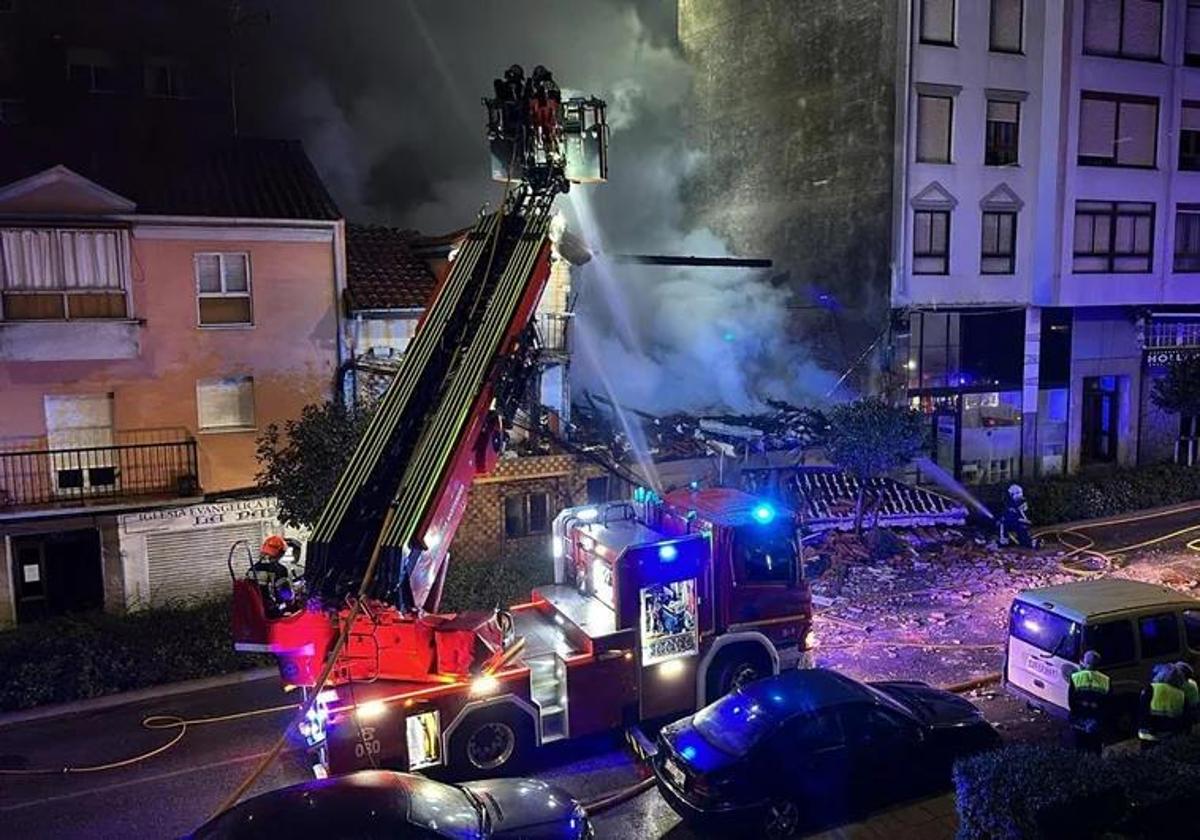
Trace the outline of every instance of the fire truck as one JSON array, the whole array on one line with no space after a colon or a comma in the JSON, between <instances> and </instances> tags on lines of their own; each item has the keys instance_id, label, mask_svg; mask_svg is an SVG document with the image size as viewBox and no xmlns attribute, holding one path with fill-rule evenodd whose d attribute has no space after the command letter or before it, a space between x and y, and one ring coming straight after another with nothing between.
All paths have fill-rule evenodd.
<instances>
[{"instance_id":1,"label":"fire truck","mask_svg":"<svg viewBox=\"0 0 1200 840\"><path fill-rule=\"evenodd\" d=\"M506 184L503 206L479 218L442 279L404 359L306 542L303 578L282 588L267 564L254 564L245 578L234 578L233 634L237 650L275 653L285 685L302 688L309 703L300 733L314 750L318 775L375 767L415 770L446 767L458 777L509 772L541 745L694 710L744 682L795 665L808 645L812 611L799 560L796 516L781 505L731 489L689 487L662 495L639 487L629 500L564 509L553 522L554 581L536 588L527 602L503 609L439 614L450 541L462 516L470 483L493 468L505 442L505 430L538 368L538 336L530 320L549 273L552 201L573 184L599 183L607 178L607 132L604 101L581 97L555 102L553 123L528 124L519 102L485 98L494 175Z\"/></svg>"}]
</instances>

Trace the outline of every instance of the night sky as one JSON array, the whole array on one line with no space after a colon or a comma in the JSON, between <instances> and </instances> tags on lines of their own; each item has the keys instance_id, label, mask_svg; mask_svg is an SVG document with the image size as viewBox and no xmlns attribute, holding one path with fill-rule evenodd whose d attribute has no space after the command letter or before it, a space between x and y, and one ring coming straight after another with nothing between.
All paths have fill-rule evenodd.
<instances>
[{"instance_id":1,"label":"night sky","mask_svg":"<svg viewBox=\"0 0 1200 840\"><path fill-rule=\"evenodd\" d=\"M386 223L436 234L468 225L484 201L498 202L503 190L490 181L480 98L490 92L492 79L512 62L550 66L565 91L599 95L608 101L611 132L610 183L576 189L561 205L573 228L598 252L727 255L726 245L709 231L689 229L681 197L700 160L687 143L682 120L690 93L691 71L675 40L675 4L670 0L359 0L333 4L317 0L245 3L247 22L239 29L239 99L243 129L248 134L300 137L349 221ZM601 257L577 274L578 303L573 388L607 392L621 402L648 410L759 410L768 396L808 402L824 397L837 375L817 368L787 329L786 292L770 286L764 272L612 267Z\"/></svg>"}]
</instances>

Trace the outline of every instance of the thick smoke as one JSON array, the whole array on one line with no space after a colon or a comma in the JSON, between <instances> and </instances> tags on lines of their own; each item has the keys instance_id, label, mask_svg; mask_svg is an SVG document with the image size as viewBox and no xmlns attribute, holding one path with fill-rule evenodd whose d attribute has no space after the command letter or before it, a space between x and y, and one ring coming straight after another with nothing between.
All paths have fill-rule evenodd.
<instances>
[{"instance_id":1,"label":"thick smoke","mask_svg":"<svg viewBox=\"0 0 1200 840\"><path fill-rule=\"evenodd\" d=\"M685 138L691 71L674 43L674 3L669 0L428 0L356 0L335 4L313 0L278 0L269 4L270 22L244 26L238 51L252 63L243 92L244 122L261 133L300 136L350 221L379 221L435 232L466 226L484 201L497 202L501 191L488 181L479 98L490 90L492 78L511 62L548 65L566 90L597 94L610 102L612 180L604 186L576 187L562 205L574 228L598 254L577 276L578 310L573 388L606 391L621 403L652 411L725 409L752 410L770 396L806 402L829 391L835 377L806 361L809 355L788 334L787 295L759 272L723 269L670 269L613 264L606 256L624 253L724 255L726 246L708 231L684 229L680 190L698 163Z\"/></svg>"}]
</instances>

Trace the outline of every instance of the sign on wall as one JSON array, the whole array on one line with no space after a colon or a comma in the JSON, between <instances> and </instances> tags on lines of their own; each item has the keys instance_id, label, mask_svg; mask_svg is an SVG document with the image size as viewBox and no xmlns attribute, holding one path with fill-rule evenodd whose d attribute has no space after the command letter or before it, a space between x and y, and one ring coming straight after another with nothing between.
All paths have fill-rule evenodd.
<instances>
[{"instance_id":1,"label":"sign on wall","mask_svg":"<svg viewBox=\"0 0 1200 840\"><path fill-rule=\"evenodd\" d=\"M640 591L640 624L642 643L642 665L646 666L698 652L696 578L644 587Z\"/></svg>"},{"instance_id":2,"label":"sign on wall","mask_svg":"<svg viewBox=\"0 0 1200 840\"><path fill-rule=\"evenodd\" d=\"M180 508L164 508L140 511L118 517L119 528L123 534L147 533L215 527L248 523L261 520L274 520L278 512L278 502L273 496L192 505Z\"/></svg>"}]
</instances>

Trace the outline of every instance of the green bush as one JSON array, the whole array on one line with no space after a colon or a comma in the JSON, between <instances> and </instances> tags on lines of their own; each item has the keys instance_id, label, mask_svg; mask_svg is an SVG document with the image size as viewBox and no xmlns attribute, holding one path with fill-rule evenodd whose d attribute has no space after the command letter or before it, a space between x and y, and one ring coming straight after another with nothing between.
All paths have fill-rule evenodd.
<instances>
[{"instance_id":1,"label":"green bush","mask_svg":"<svg viewBox=\"0 0 1200 840\"><path fill-rule=\"evenodd\" d=\"M1121 790L1113 779L1105 774L1101 759L1062 748L1036 745L1017 745L965 758L955 765L954 774L959 820L959 840L1015 840L1027 838L1087 837L1097 835L1124 812L1124 804Z\"/></svg>"},{"instance_id":2,"label":"green bush","mask_svg":"<svg viewBox=\"0 0 1200 840\"><path fill-rule=\"evenodd\" d=\"M1169 464L1160 464L1133 468L1026 481L1021 481L1030 509L1030 516L1037 526L1118 515L1141 509L1175 504L1200 499L1200 469ZM996 485L981 489L980 498L994 513L1003 510L1007 485Z\"/></svg>"},{"instance_id":3,"label":"green bush","mask_svg":"<svg viewBox=\"0 0 1200 840\"><path fill-rule=\"evenodd\" d=\"M185 602L119 615L92 613L60 617L0 632L0 711L8 711L46 704L66 702L172 682L222 674L273 663L272 658L235 653L230 634L230 606L227 599Z\"/></svg>"},{"instance_id":4,"label":"green bush","mask_svg":"<svg viewBox=\"0 0 1200 840\"><path fill-rule=\"evenodd\" d=\"M1173 834L1193 820L1200 782L1200 737L1188 737L1165 743L1149 753L1123 753L1101 758L1054 746L1016 745L959 761L954 768L960 840L1004 840L1019 838L1096 837L1145 837Z\"/></svg>"},{"instance_id":5,"label":"green bush","mask_svg":"<svg viewBox=\"0 0 1200 840\"><path fill-rule=\"evenodd\" d=\"M472 609L489 609L527 601L533 588L553 582L553 560L544 546L538 546L506 558L483 562L454 562L452 557L447 574L440 610L454 612Z\"/></svg>"}]
</instances>

